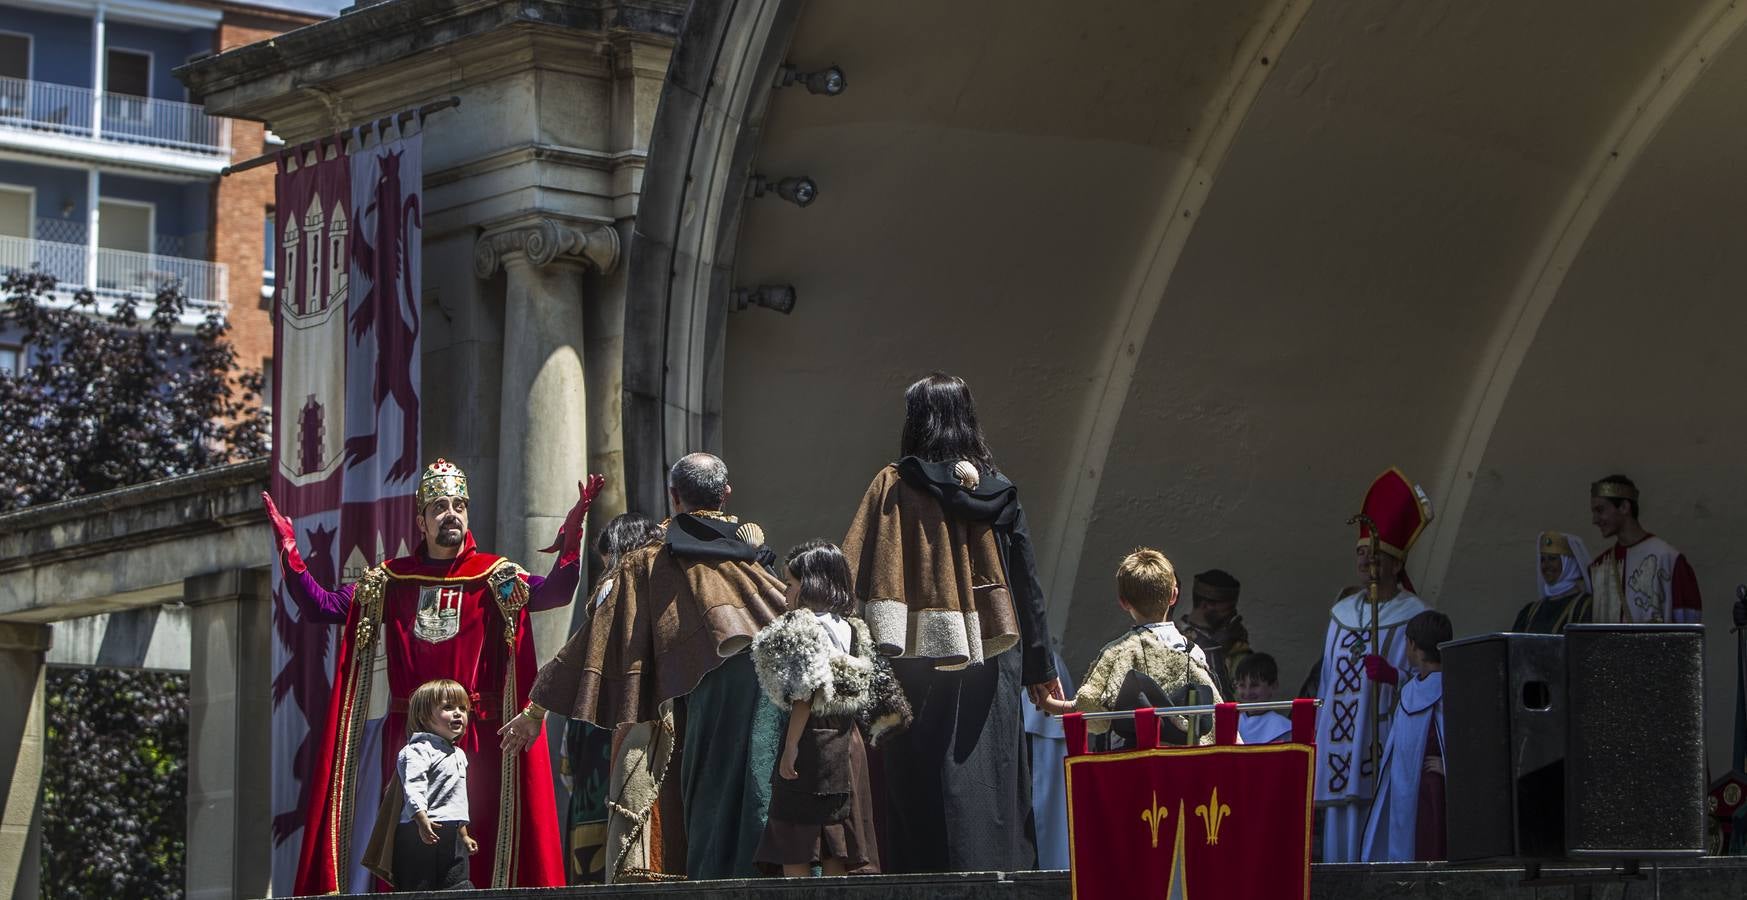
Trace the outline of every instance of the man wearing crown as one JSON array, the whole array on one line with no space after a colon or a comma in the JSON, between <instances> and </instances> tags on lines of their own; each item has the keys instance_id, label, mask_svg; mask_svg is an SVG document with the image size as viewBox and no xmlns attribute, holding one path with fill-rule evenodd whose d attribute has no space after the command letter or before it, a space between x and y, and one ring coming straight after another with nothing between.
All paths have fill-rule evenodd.
<instances>
[{"instance_id":1,"label":"man wearing crown","mask_svg":"<svg viewBox=\"0 0 1747 900\"><path fill-rule=\"evenodd\" d=\"M465 473L440 458L425 470L416 489L416 527L423 540L413 555L391 559L366 571L356 583L334 590L315 581L299 555L292 526L266 493L262 496L277 536L285 584L306 622L342 624L336 656L335 692L321 736L325 748L311 774L308 813L295 889L299 894L335 893L347 890L355 828L364 824L357 811L377 809L379 798L356 796L362 767L380 765L384 784L398 784L390 773L407 731L407 703L415 687L441 677L458 681L472 696L473 721L458 743L469 759L468 796L471 834L480 846L471 861L471 882L478 887L558 886L564 879L549 759L539 727L544 712L526 702L536 669L529 612L568 604L578 583L582 520L603 480L591 475L551 548L559 556L546 579L529 573L510 560L477 550L469 526L469 498ZM388 705L380 759L360 757L377 645L385 649ZM525 717L532 725L531 753L503 753L493 733L504 719ZM398 822L398 808L380 813Z\"/></svg>"},{"instance_id":2,"label":"man wearing crown","mask_svg":"<svg viewBox=\"0 0 1747 900\"><path fill-rule=\"evenodd\" d=\"M1428 607L1416 596L1403 568L1409 550L1432 517L1429 500L1399 469L1391 468L1374 480L1363 502L1356 553L1357 570L1367 586L1337 602L1332 609L1323 652L1318 696L1323 702L1317 718L1316 804L1323 810L1323 862L1361 862L1363 834L1378 787L1381 751L1394 712L1397 685L1408 666L1405 628L1409 620ZM1376 583L1375 603L1370 592L1371 581ZM1373 644L1373 622L1378 633Z\"/></svg>"},{"instance_id":3,"label":"man wearing crown","mask_svg":"<svg viewBox=\"0 0 1747 900\"><path fill-rule=\"evenodd\" d=\"M684 840L673 840L676 821L661 818L664 844L684 847L683 868L670 856L659 871L625 871L621 863L637 837L627 836L608 849L610 881L680 875L694 880L754 876L753 856L764 828L783 715L763 697L747 647L760 629L787 611L786 584L769 568L775 560L758 525L740 522L723 511L732 492L725 463L713 454L691 453L672 464L667 484L674 514L660 526L661 536L622 557L610 593L540 673L529 696L552 711L605 728L665 720L664 710L683 696L677 767L663 764L656 774L664 814L676 780ZM517 746L534 736L533 724L517 720L504 725L505 746ZM640 808L627 811L641 823L650 814L655 796L640 796ZM609 781L616 786L625 779L622 741Z\"/></svg>"},{"instance_id":4,"label":"man wearing crown","mask_svg":"<svg viewBox=\"0 0 1747 900\"><path fill-rule=\"evenodd\" d=\"M1701 600L1695 572L1682 553L1668 542L1648 532L1640 525L1641 503L1635 482L1623 475L1611 475L1591 485L1591 520L1605 538L1613 538L1616 543L1593 560L1590 570L1594 596L1593 621L1603 623L1701 623Z\"/></svg>"}]
</instances>

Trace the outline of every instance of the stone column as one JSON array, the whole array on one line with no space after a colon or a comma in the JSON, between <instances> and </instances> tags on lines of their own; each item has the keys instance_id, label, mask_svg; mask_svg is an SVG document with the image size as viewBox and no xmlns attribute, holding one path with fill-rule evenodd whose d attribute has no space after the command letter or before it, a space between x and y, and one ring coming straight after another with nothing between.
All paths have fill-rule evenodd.
<instances>
[{"instance_id":1,"label":"stone column","mask_svg":"<svg viewBox=\"0 0 1747 900\"><path fill-rule=\"evenodd\" d=\"M542 216L487 231L475 247L475 275L488 279L501 265L506 275L499 445L498 496L492 499L496 509L497 545L492 549L539 573L551 559L536 552L548 544L577 498L577 482L583 479L589 459L585 399L582 277L587 267L607 271L616 264L619 248L618 232L610 226ZM567 635L568 609L534 615L536 650L542 662L554 654Z\"/></svg>"},{"instance_id":2,"label":"stone column","mask_svg":"<svg viewBox=\"0 0 1747 900\"><path fill-rule=\"evenodd\" d=\"M8 786L5 804L0 816L0 895L18 898L36 898L39 894L41 831L40 799L45 745L45 657L52 641L49 625L0 623L0 783Z\"/></svg>"},{"instance_id":3,"label":"stone column","mask_svg":"<svg viewBox=\"0 0 1747 900\"><path fill-rule=\"evenodd\" d=\"M271 892L270 740L271 724L271 587L267 569L227 570L185 579L184 600L191 609L190 703L190 738L187 810L187 897L197 898L264 897Z\"/></svg>"}]
</instances>

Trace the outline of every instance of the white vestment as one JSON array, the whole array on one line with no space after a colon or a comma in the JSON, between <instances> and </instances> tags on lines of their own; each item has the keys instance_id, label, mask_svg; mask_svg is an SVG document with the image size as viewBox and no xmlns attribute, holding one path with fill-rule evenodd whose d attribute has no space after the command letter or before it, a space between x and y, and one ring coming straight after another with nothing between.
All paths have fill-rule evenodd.
<instances>
[{"instance_id":1,"label":"white vestment","mask_svg":"<svg viewBox=\"0 0 1747 900\"><path fill-rule=\"evenodd\" d=\"M1282 713L1269 711L1256 714L1247 714L1240 716L1238 729L1241 744L1261 744L1290 741L1292 730L1292 723L1290 718Z\"/></svg>"},{"instance_id":2,"label":"white vestment","mask_svg":"<svg viewBox=\"0 0 1747 900\"><path fill-rule=\"evenodd\" d=\"M1373 758L1372 735L1377 733L1379 749L1387 737L1396 699L1396 686L1371 683L1365 676L1363 656L1373 653L1387 658L1406 679L1406 621L1428 608L1417 596L1404 590L1378 606L1379 648L1370 647L1371 606L1363 590L1339 601L1333 607L1324 647L1318 695L1323 704L1317 718L1316 804L1324 809L1323 862L1360 862L1361 843L1372 800L1377 791L1379 758Z\"/></svg>"},{"instance_id":3,"label":"white vestment","mask_svg":"<svg viewBox=\"0 0 1747 900\"><path fill-rule=\"evenodd\" d=\"M1440 758L1445 748L1441 672L1431 672L1423 677L1409 680L1401 687L1399 704L1384 752L1383 765L1384 777L1377 793L1363 840L1363 862L1413 861L1416 857L1417 841L1416 830L1420 784L1432 721L1436 721Z\"/></svg>"}]
</instances>

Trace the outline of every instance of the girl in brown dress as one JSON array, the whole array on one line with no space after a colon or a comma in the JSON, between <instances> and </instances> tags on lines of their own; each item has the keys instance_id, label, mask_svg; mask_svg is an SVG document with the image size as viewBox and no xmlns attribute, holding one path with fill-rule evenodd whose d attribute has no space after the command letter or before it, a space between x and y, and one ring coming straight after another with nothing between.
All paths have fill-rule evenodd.
<instances>
[{"instance_id":1,"label":"girl in brown dress","mask_svg":"<svg viewBox=\"0 0 1747 900\"><path fill-rule=\"evenodd\" d=\"M910 709L887 664L875 651L863 620L849 615L855 605L848 564L840 548L819 539L796 547L787 558L790 611L760 631L751 647L760 684L773 702L791 712L781 754L771 780L772 792L767 825L754 859L780 868L786 877L808 876L815 865L826 875L878 873L879 867L863 731L867 727L871 743L907 724Z\"/></svg>"}]
</instances>

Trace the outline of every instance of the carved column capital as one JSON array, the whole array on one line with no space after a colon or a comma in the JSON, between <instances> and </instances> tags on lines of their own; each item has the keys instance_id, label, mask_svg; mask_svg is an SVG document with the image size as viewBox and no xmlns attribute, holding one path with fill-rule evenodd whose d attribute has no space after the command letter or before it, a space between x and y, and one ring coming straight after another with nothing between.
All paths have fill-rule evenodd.
<instances>
[{"instance_id":1,"label":"carved column capital","mask_svg":"<svg viewBox=\"0 0 1747 900\"><path fill-rule=\"evenodd\" d=\"M607 274L614 269L620 257L620 240L615 227L598 223L574 223L550 217L543 216L488 231L477 240L475 251L475 274L482 279L490 277L503 263L506 255L523 253L532 265L540 267L560 258L589 266Z\"/></svg>"}]
</instances>

